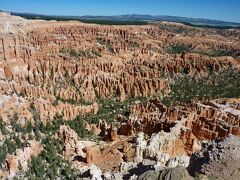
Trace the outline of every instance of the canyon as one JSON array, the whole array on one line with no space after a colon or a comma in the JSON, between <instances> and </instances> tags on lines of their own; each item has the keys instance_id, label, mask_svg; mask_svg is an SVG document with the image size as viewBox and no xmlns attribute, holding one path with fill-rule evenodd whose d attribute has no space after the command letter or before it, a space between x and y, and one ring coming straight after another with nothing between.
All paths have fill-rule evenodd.
<instances>
[{"instance_id":1,"label":"canyon","mask_svg":"<svg viewBox=\"0 0 240 180\"><path fill-rule=\"evenodd\" d=\"M87 24L76 21L59 21L29 20L0 11L0 144L1 148L0 157L0 179L10 179L14 177L33 177L51 178L53 173L60 178L121 179L142 179L136 169L143 168L142 173L152 168L156 171L171 169L181 166L189 169L194 155L202 151L204 142L223 141L234 135L234 141L239 141L240 131L240 42L240 29L227 29L223 30L192 27L178 23L162 22L152 22L147 25L107 25ZM195 177L195 171L187 175L190 179ZM215 171L220 171L222 165L218 163L219 168ZM191 102L180 102L189 98ZM186 83L183 78L189 78ZM200 90L203 86L204 94ZM213 91L214 97L210 96ZM192 82L196 84L186 84Z\"/></svg>"}]
</instances>

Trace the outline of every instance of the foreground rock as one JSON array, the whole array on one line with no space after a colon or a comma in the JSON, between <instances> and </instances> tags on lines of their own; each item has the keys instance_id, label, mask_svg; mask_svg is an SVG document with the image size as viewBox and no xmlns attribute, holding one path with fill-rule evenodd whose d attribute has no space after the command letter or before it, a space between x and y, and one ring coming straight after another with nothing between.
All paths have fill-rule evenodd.
<instances>
[{"instance_id":1,"label":"foreground rock","mask_svg":"<svg viewBox=\"0 0 240 180\"><path fill-rule=\"evenodd\" d=\"M225 180L234 179L239 179L240 173L240 138L235 136L230 136L225 139L226 140L220 141L214 141L210 142L204 141L203 144L203 149L199 152L194 153L192 157L191 156L191 161L189 167L190 172L201 173L213 178L220 179L227 179Z\"/></svg>"},{"instance_id":2,"label":"foreground rock","mask_svg":"<svg viewBox=\"0 0 240 180\"><path fill-rule=\"evenodd\" d=\"M178 167L171 169L167 169L159 172L153 171L148 171L144 173L137 178L137 180L194 180L194 178L190 176L186 168L182 167Z\"/></svg>"}]
</instances>

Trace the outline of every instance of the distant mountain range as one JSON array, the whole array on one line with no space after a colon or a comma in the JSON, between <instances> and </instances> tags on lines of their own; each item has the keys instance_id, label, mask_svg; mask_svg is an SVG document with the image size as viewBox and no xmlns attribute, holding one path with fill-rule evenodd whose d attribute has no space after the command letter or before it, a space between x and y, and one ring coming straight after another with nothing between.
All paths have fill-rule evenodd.
<instances>
[{"instance_id":1,"label":"distant mountain range","mask_svg":"<svg viewBox=\"0 0 240 180\"><path fill-rule=\"evenodd\" d=\"M160 15L156 16L148 15L130 14L125 14L127 15L109 16L82 16L79 18L89 19L93 19L112 20L121 20L125 21L130 20L130 21L134 20L143 21L160 21L179 22L183 22L190 23L198 25L208 25L227 26L232 26L236 27L240 26L240 23L230 22L223 21L217 20L212 20L200 18L192 18L173 16Z\"/></svg>"},{"instance_id":2,"label":"distant mountain range","mask_svg":"<svg viewBox=\"0 0 240 180\"><path fill-rule=\"evenodd\" d=\"M230 27L228 28L234 27L232 28L240 27L240 23L233 22L229 22L218 20L212 20L200 18L192 18L173 16L160 15L156 16L149 15L129 14L124 15L108 16L59 16L35 14L27 13L18 13L12 12L11 14L23 17L29 19L36 19L57 20L75 20L91 22L92 21L97 23L99 21L107 21L134 22L143 22L159 21L178 22L196 26L211 27Z\"/></svg>"}]
</instances>

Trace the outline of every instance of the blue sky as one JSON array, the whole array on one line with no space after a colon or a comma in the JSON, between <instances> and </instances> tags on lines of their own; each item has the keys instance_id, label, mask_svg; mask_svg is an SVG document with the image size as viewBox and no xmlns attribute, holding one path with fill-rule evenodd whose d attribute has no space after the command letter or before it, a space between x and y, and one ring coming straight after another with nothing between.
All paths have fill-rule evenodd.
<instances>
[{"instance_id":1,"label":"blue sky","mask_svg":"<svg viewBox=\"0 0 240 180\"><path fill-rule=\"evenodd\" d=\"M140 14L163 15L170 15L177 16L192 17L214 19L237 22L240 22L240 0L0 0L0 9L6 11L19 12L36 13L54 15L109 15L132 14Z\"/></svg>"}]
</instances>

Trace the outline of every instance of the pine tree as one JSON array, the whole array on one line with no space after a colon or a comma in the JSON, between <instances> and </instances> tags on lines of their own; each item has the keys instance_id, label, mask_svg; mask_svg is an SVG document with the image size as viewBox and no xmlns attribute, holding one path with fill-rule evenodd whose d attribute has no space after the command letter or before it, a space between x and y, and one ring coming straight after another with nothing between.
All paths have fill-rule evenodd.
<instances>
[{"instance_id":1,"label":"pine tree","mask_svg":"<svg viewBox=\"0 0 240 180\"><path fill-rule=\"evenodd\" d=\"M32 123L30 122L28 122L26 129L27 134L28 133L31 133L33 129Z\"/></svg>"},{"instance_id":2,"label":"pine tree","mask_svg":"<svg viewBox=\"0 0 240 180\"><path fill-rule=\"evenodd\" d=\"M7 145L4 141L4 143L0 149L0 165L5 162L8 152L7 147Z\"/></svg>"}]
</instances>

